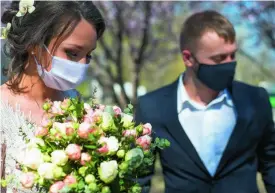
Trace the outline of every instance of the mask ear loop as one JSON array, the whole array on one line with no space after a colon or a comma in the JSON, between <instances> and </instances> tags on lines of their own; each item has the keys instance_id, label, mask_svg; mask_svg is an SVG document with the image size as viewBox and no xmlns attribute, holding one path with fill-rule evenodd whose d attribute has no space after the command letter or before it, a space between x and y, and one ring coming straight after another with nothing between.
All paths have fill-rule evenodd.
<instances>
[{"instance_id":1,"label":"mask ear loop","mask_svg":"<svg viewBox=\"0 0 275 193\"><path fill-rule=\"evenodd\" d=\"M43 45L44 47L51 56L53 57L53 56L46 45L44 43Z\"/></svg>"},{"instance_id":2,"label":"mask ear loop","mask_svg":"<svg viewBox=\"0 0 275 193\"><path fill-rule=\"evenodd\" d=\"M196 69L195 67L194 69L196 73L197 74L200 68L201 64L200 63L194 55L195 54L190 53L190 55L194 60L197 65Z\"/></svg>"},{"instance_id":3,"label":"mask ear loop","mask_svg":"<svg viewBox=\"0 0 275 193\"><path fill-rule=\"evenodd\" d=\"M44 70L46 70L42 67L41 63L39 63L33 51L32 54L36 63L37 67L41 69L42 73L40 73L38 72L41 77L43 78L45 74ZM43 44L43 46L47 51L50 55L51 56L53 57L49 50L45 44Z\"/></svg>"}]
</instances>

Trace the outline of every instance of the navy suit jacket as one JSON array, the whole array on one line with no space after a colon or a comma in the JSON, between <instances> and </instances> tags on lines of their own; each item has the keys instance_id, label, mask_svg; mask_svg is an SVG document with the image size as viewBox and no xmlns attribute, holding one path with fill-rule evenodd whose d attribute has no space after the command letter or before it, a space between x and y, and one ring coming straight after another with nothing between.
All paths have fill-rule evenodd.
<instances>
[{"instance_id":1,"label":"navy suit jacket","mask_svg":"<svg viewBox=\"0 0 275 193\"><path fill-rule=\"evenodd\" d=\"M178 119L177 108L177 92L178 81L140 97L136 108L135 119L137 123L151 123L153 127L154 137L159 137L168 139L171 143L170 147L164 150L159 151L165 183L165 193L258 193L256 175L258 170L262 173L266 188L269 193L275 193L275 132L272 111L267 92L262 88L252 86L242 83L234 81L229 90L232 96L237 112L237 122L232 134L226 147L214 178L210 175L183 129ZM150 180L153 174L153 167L152 173L140 179L143 188L143 192L149 192Z\"/></svg>"}]
</instances>

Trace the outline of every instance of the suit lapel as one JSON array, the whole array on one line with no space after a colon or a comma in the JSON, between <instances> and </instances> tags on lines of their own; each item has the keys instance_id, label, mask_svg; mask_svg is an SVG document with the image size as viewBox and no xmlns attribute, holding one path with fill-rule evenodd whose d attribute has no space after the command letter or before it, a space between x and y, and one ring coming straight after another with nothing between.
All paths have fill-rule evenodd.
<instances>
[{"instance_id":1,"label":"suit lapel","mask_svg":"<svg viewBox=\"0 0 275 193\"><path fill-rule=\"evenodd\" d=\"M177 107L177 93L178 81L177 81L170 85L170 88L166 94L163 103L163 105L165 105L163 114L162 116L166 123L166 127L168 128L168 131L173 137L181 147L188 155L199 168L208 176L210 176L209 172L208 171L201 160L198 154L190 140L181 125L178 118Z\"/></svg>"},{"instance_id":2,"label":"suit lapel","mask_svg":"<svg viewBox=\"0 0 275 193\"><path fill-rule=\"evenodd\" d=\"M233 82L233 84L231 88L229 88L230 93L231 93L237 114L236 126L235 126L233 131L231 135L220 162L216 172L216 177L220 173L225 166L226 164L234 153L236 148L240 145L240 141L244 138L245 133L248 127L249 122L252 120L253 114L256 112L254 111L252 102L249 97L245 94L245 90L242 89L240 84L236 82Z\"/></svg>"}]
</instances>

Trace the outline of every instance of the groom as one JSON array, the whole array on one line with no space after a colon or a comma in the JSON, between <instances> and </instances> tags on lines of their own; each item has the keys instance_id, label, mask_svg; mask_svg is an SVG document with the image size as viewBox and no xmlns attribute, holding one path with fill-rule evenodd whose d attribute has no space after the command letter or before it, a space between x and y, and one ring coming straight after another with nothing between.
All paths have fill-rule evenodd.
<instances>
[{"instance_id":1,"label":"groom","mask_svg":"<svg viewBox=\"0 0 275 193\"><path fill-rule=\"evenodd\" d=\"M267 92L262 88L251 86L233 80L235 69L237 64L235 56L237 49L236 36L232 24L222 15L214 11L204 11L193 15L187 19L183 26L180 38L180 47L186 70L175 82L148 94L140 98L137 106L136 121L144 123L148 122L152 124L155 136L166 138L171 142L171 147L159 152L167 193L258 193L256 178L257 170L262 173L266 188L269 193L275 193L275 132L271 109ZM151 174L141 179L144 191L149 193L150 181L153 170Z\"/></svg>"}]
</instances>

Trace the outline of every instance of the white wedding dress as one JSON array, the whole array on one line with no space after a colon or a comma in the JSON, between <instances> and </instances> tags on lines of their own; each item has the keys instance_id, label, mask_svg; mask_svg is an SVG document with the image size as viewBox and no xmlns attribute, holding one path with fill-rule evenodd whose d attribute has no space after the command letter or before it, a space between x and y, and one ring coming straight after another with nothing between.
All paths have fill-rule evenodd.
<instances>
[{"instance_id":1,"label":"white wedding dress","mask_svg":"<svg viewBox=\"0 0 275 193\"><path fill-rule=\"evenodd\" d=\"M19 102L14 110L9 104L8 101L0 101L0 110L1 126L0 130L1 134L1 145L4 141L6 145L5 171L5 176L12 176L12 180L7 186L7 193L13 193L16 188L16 193L20 193L35 192L32 190L23 189L19 182L20 176L20 170L16 169L16 159L21 150L25 147L25 143L20 131L22 131L26 134L28 139L33 138L34 134L31 128L31 111L28 115L24 115L20 110L20 106ZM64 98L72 98L78 96L78 92L75 90L72 90L64 92Z\"/></svg>"}]
</instances>

